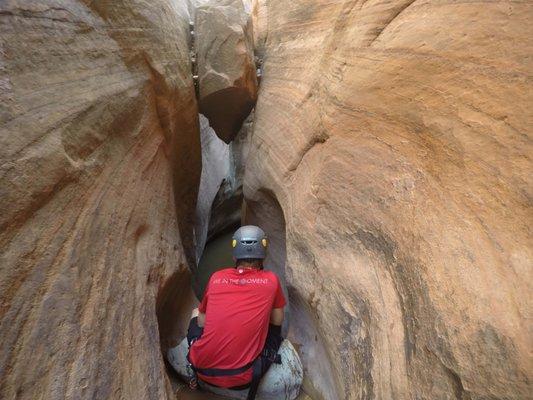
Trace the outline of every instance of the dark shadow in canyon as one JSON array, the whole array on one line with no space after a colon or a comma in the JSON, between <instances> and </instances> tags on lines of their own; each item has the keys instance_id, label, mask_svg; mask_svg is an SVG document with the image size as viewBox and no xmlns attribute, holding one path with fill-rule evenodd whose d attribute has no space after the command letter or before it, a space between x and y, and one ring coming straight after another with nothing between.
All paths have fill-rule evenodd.
<instances>
[{"instance_id":1,"label":"dark shadow in canyon","mask_svg":"<svg viewBox=\"0 0 533 400\"><path fill-rule=\"evenodd\" d=\"M231 240L234 232L240 226L232 226L220 232L217 236L210 239L207 243L200 259L192 280L192 288L198 300L202 299L209 279L213 273L221 269L232 267L234 264L232 256Z\"/></svg>"},{"instance_id":2,"label":"dark shadow in canyon","mask_svg":"<svg viewBox=\"0 0 533 400\"><path fill-rule=\"evenodd\" d=\"M177 345L186 334L191 310L197 302L192 289L191 280L192 276L187 270L183 270L183 272L174 274L162 287L159 291L156 306L156 310L158 321L161 350L164 356L168 349Z\"/></svg>"}]
</instances>

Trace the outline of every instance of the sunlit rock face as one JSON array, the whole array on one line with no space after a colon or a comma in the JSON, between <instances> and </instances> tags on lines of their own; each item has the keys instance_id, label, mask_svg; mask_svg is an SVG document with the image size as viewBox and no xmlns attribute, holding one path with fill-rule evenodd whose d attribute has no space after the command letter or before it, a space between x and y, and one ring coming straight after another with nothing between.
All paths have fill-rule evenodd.
<instances>
[{"instance_id":1,"label":"sunlit rock face","mask_svg":"<svg viewBox=\"0 0 533 400\"><path fill-rule=\"evenodd\" d=\"M156 310L161 310L179 280L186 277L186 258L193 259L192 222L200 171L200 149L197 128L197 112L188 54L188 15L179 1L0 1L2 47L0 58L0 399L95 399L164 399L171 393L160 352ZM166 315L159 313L164 328Z\"/></svg>"},{"instance_id":2,"label":"sunlit rock face","mask_svg":"<svg viewBox=\"0 0 533 400\"><path fill-rule=\"evenodd\" d=\"M213 0L196 2L202 4L195 12L195 47L197 54L200 110L209 120L210 125L221 139L228 143L235 137L254 105L257 95L257 86L256 71L253 52L253 40L251 19L241 0Z\"/></svg>"},{"instance_id":3,"label":"sunlit rock face","mask_svg":"<svg viewBox=\"0 0 533 400\"><path fill-rule=\"evenodd\" d=\"M255 33L264 47L264 70L245 175L244 192L251 221L278 229L286 223L286 245L276 257L286 251L286 281L300 311L309 306L308 317L292 319L295 332L302 331L300 324L314 326L318 353L333 366L332 380L319 380L318 363L303 361L308 376L317 376L317 382L308 382L306 390L329 399L525 399L531 394L530 335L526 326L531 307L531 260L530 236L532 88L530 82L533 16L530 4L513 2L483 3L313 1L299 0L288 2L255 2L254 25L267 31ZM316 349L308 348L309 360Z\"/></svg>"}]
</instances>

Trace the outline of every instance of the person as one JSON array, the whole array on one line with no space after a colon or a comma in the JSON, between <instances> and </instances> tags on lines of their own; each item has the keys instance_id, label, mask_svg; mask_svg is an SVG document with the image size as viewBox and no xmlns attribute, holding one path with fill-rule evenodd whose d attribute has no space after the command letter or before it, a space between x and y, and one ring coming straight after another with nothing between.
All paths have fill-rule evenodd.
<instances>
[{"instance_id":1,"label":"person","mask_svg":"<svg viewBox=\"0 0 533 400\"><path fill-rule=\"evenodd\" d=\"M238 390L249 388L248 399L254 399L260 379L274 362L281 362L277 353L282 341L281 330L286 302L278 277L274 272L263 269L263 262L266 257L267 238L263 230L256 226L248 225L238 229L233 236L232 244L235 266L217 271L210 278L200 305L190 322L187 338L189 345L188 359L192 370L190 385L192 389L196 388L197 378L213 386Z\"/></svg>"}]
</instances>

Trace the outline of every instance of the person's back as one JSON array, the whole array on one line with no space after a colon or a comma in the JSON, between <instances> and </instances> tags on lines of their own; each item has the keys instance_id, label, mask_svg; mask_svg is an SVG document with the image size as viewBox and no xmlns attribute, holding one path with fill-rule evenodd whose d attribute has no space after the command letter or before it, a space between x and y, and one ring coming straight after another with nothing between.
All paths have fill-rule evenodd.
<instances>
[{"instance_id":1,"label":"person's back","mask_svg":"<svg viewBox=\"0 0 533 400\"><path fill-rule=\"evenodd\" d=\"M278 278L273 272L249 267L238 266L221 270L212 275L198 311L206 316L202 336L191 345L189 357L191 362L196 368L203 369L235 370L251 363L259 356L263 349L268 332L272 309L281 309L285 305L285 301ZM251 368L247 368L244 372L232 375L223 376L208 376L198 373L200 379L208 383L222 387L232 387L244 385L250 382L252 375Z\"/></svg>"},{"instance_id":2,"label":"person's back","mask_svg":"<svg viewBox=\"0 0 533 400\"><path fill-rule=\"evenodd\" d=\"M187 341L189 345L188 368L192 371L189 375L189 386L195 390L199 379L205 383L225 388L238 389L249 388L247 400L254 400L262 376L266 373L272 363L281 363L277 353L282 342L281 329L284 313L285 299L277 276L272 272L263 270L263 261L266 257L267 238L263 230L256 226L248 225L238 229L233 236L232 245L236 267L218 271L212 275L199 308L193 312L187 335Z\"/></svg>"}]
</instances>

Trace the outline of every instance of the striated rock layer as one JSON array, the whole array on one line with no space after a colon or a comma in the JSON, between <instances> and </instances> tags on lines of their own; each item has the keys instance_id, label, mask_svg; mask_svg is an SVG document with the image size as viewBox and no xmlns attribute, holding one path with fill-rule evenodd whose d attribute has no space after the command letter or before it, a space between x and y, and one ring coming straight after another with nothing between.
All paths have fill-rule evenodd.
<instances>
[{"instance_id":1,"label":"striated rock layer","mask_svg":"<svg viewBox=\"0 0 533 400\"><path fill-rule=\"evenodd\" d=\"M66 398L163 399L171 392L160 351L156 308L163 332L173 327L165 312L167 300L186 283L187 260L194 260L191 231L201 162L196 105L188 55L188 14L180 2L168 0L36 1L1 1L0 7L0 397L4 399L62 399Z\"/></svg>"},{"instance_id":2,"label":"striated rock layer","mask_svg":"<svg viewBox=\"0 0 533 400\"><path fill-rule=\"evenodd\" d=\"M529 356L531 337L527 324L531 309L531 191L532 61L533 12L531 2L470 3L296 0L289 2L259 0L254 6L254 24L267 32L256 32L265 62L244 184L248 221L264 225L268 231L286 233L286 242L273 244L276 268L284 267L286 251L286 277L293 307L299 314L292 324L293 343L298 341L307 376L306 392L320 399L522 399L530 397L533 366ZM320 370L329 360L332 376Z\"/></svg>"}]
</instances>

